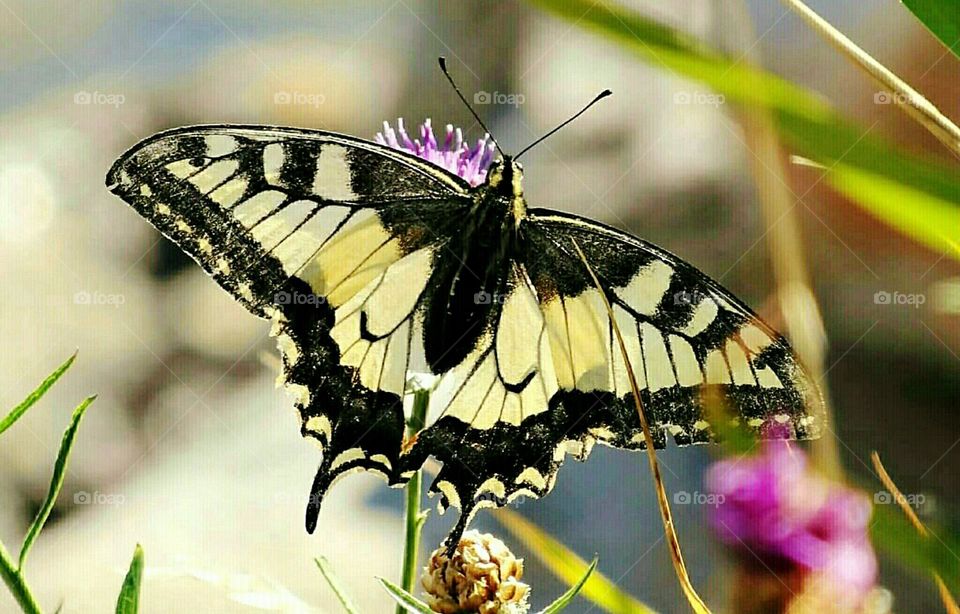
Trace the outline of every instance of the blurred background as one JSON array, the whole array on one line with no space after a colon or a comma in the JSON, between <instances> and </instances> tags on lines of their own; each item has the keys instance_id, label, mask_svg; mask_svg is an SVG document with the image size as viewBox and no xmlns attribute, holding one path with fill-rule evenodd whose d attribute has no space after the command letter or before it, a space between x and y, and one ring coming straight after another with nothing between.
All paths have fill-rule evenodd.
<instances>
[{"instance_id":1,"label":"blurred background","mask_svg":"<svg viewBox=\"0 0 960 614\"><path fill-rule=\"evenodd\" d=\"M402 493L367 475L341 481L326 500L316 535L303 532L303 509L320 453L301 437L292 400L275 387L275 351L265 323L248 314L188 259L103 186L104 174L119 153L158 130L186 124L236 122L303 126L372 137L384 120L451 122L482 136L435 66L443 54L464 90L491 94L478 110L507 151L517 151L608 86L616 94L526 157L526 193L532 205L574 212L629 230L678 254L723 283L777 326L768 243L747 147L734 110L700 86L645 63L592 35L514 0L326 2L187 0L2 0L0 16L0 408L13 406L77 347L79 360L60 384L0 441L0 539L16 544L44 496L68 410L89 393L100 394L81 428L63 497L34 552L28 574L44 605L70 613L110 610L136 542L144 544L148 565L142 603L144 612L337 612L311 558L327 555L365 612L392 610L373 576L396 578L400 563ZM852 478L874 488L868 453L877 449L905 492L924 495L921 514L956 527L960 372L960 269L955 260L905 239L820 183L818 170L797 164L789 169L811 273L829 341L827 369L844 464ZM686 612L663 537L645 458L640 456L598 447L587 464L568 461L551 496L514 506L587 558L599 552L601 571L662 612ZM916 152L948 157L938 142L875 94L876 88L776 1L748 1L756 33L749 48L771 70L818 92L864 126ZM958 65L895 0L816 1L810 5L932 99L949 117L960 117ZM730 33L729 0L629 1L622 3L738 56L745 51ZM676 505L677 523L695 585L714 608L723 605L730 565L705 531L698 505ZM937 601L929 581L884 560L882 583L894 593L899 612L934 611ZM710 449L665 450L664 474L671 491L700 492ZM542 606L565 589L544 568L527 559L534 604ZM454 519L433 515L426 527L424 549L436 547ZM878 291L924 297L909 304L877 304ZM509 537L483 511L474 526ZM0 590L0 612L14 611L13 601Z\"/></svg>"}]
</instances>

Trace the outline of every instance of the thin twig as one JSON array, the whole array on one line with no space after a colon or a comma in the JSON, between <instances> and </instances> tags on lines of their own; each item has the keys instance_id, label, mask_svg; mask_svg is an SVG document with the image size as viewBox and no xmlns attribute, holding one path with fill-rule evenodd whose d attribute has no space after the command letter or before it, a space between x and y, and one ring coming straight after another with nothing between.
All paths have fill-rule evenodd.
<instances>
[{"instance_id":1,"label":"thin twig","mask_svg":"<svg viewBox=\"0 0 960 614\"><path fill-rule=\"evenodd\" d=\"M960 155L960 128L947 117L931 102L849 39L800 0L781 0L783 4L795 11L816 31L869 75L883 87L888 89L894 94L893 99L900 106L913 118L920 123L954 153Z\"/></svg>"},{"instance_id":2,"label":"thin twig","mask_svg":"<svg viewBox=\"0 0 960 614\"><path fill-rule=\"evenodd\" d=\"M570 239L587 270L605 306L610 323L617 339L644 436L647 455L655 485L666 538L670 549L671 556L678 579L686 597L692 608L698 614L710 614L710 611L697 593L689 577L682 554L678 536L675 529L671 510L661 474L650 427L644 412L638 386L622 335L606 295L585 255L576 240Z\"/></svg>"}]
</instances>

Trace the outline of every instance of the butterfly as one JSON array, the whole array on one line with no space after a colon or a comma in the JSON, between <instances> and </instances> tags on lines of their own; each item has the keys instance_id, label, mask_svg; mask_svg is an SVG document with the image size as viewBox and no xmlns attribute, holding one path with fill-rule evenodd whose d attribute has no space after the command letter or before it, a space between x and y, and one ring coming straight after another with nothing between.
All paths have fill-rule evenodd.
<instances>
[{"instance_id":1,"label":"butterfly","mask_svg":"<svg viewBox=\"0 0 960 614\"><path fill-rule=\"evenodd\" d=\"M283 361L283 382L296 394L303 435L318 442L324 452L305 514L308 532L316 528L321 499L337 479L354 471L380 472L391 485L402 485L432 456L443 465L430 488L443 511L452 504L462 511L451 536L455 540L478 509L550 492L566 454L585 461L595 443L632 450L646 447L623 357L615 338L613 322L619 327L656 445L706 443L718 434L705 405L712 395L723 400L738 422L760 433L803 439L818 437L824 425L818 390L785 341L733 295L697 269L664 250L617 229L567 213L528 207L518 158L477 149L461 162L472 165L477 184L396 144L394 132L373 142L331 132L253 125L208 125L175 129L152 136L122 155L107 174L108 187L186 252L253 314L270 319ZM439 378L429 400L427 425L413 437L405 439L407 383L410 372L426 372ZM413 148L430 149L431 131ZM578 250L597 276L595 284Z\"/></svg>"}]
</instances>

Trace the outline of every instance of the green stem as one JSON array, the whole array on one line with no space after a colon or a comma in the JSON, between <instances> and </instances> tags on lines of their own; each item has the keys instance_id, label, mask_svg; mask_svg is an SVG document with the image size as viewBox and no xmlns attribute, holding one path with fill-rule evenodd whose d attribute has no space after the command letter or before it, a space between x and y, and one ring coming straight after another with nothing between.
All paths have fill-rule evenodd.
<instances>
[{"instance_id":1,"label":"green stem","mask_svg":"<svg viewBox=\"0 0 960 614\"><path fill-rule=\"evenodd\" d=\"M406 508L405 517L406 531L402 573L402 588L412 594L414 590L418 564L419 544L422 526L425 519L421 514L420 508L422 492L422 471L417 471L410 479L406 487ZM413 436L424 428L431 390L425 389L415 390L411 417L407 427L407 437ZM398 606L396 614L405 614L406 610L402 606Z\"/></svg>"},{"instance_id":2,"label":"green stem","mask_svg":"<svg viewBox=\"0 0 960 614\"><path fill-rule=\"evenodd\" d=\"M5 547L0 542L0 575L25 614L43 614L27 584L21 572L16 566Z\"/></svg>"}]
</instances>

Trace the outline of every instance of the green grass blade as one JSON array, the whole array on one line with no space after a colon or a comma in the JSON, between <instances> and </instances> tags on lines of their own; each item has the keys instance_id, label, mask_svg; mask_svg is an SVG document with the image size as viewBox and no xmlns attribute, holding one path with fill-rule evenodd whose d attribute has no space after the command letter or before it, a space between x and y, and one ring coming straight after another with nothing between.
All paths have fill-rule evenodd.
<instances>
[{"instance_id":1,"label":"green grass blade","mask_svg":"<svg viewBox=\"0 0 960 614\"><path fill-rule=\"evenodd\" d=\"M137 543L129 569L125 577L118 599L116 607L116 614L137 614L139 609L140 593L140 589L144 565L144 554L141 546Z\"/></svg>"},{"instance_id":2,"label":"green grass blade","mask_svg":"<svg viewBox=\"0 0 960 614\"><path fill-rule=\"evenodd\" d=\"M960 0L902 0L904 5L956 56L960 57L960 17Z\"/></svg>"},{"instance_id":3,"label":"green grass blade","mask_svg":"<svg viewBox=\"0 0 960 614\"><path fill-rule=\"evenodd\" d=\"M82 418L90 404L96 399L94 395L84 400L74 411L70 424L64 433L54 468L54 471L48 493L34 520L30 526L20 551L19 560L19 567L22 571L28 553L47 520L55 504L65 478L70 453Z\"/></svg>"},{"instance_id":4,"label":"green grass blade","mask_svg":"<svg viewBox=\"0 0 960 614\"><path fill-rule=\"evenodd\" d=\"M347 614L358 614L358 611L349 597L348 597L329 563L324 557L321 556L314 559L321 573L339 601Z\"/></svg>"},{"instance_id":5,"label":"green grass blade","mask_svg":"<svg viewBox=\"0 0 960 614\"><path fill-rule=\"evenodd\" d=\"M75 360L77 353L75 353L61 365L52 373L31 393L6 416L0 422L0 435L11 426L54 385L59 378L68 370Z\"/></svg>"},{"instance_id":6,"label":"green grass blade","mask_svg":"<svg viewBox=\"0 0 960 614\"><path fill-rule=\"evenodd\" d=\"M555 614L563 611L576 597L580 592L596 568L598 561L598 557L595 557L584 575L577 584L576 584L541 612L540 614Z\"/></svg>"},{"instance_id":7,"label":"green grass blade","mask_svg":"<svg viewBox=\"0 0 960 614\"><path fill-rule=\"evenodd\" d=\"M689 36L624 7L605 0L529 0L532 4L581 27L596 32L641 56L652 65L707 84L730 100L759 105L810 118L827 119L833 112L828 103L820 96L770 73L730 59Z\"/></svg>"},{"instance_id":8,"label":"green grass blade","mask_svg":"<svg viewBox=\"0 0 960 614\"><path fill-rule=\"evenodd\" d=\"M402 588L382 578L377 578L399 606L409 612L416 614L436 614L426 604L420 601Z\"/></svg>"},{"instance_id":9,"label":"green grass blade","mask_svg":"<svg viewBox=\"0 0 960 614\"><path fill-rule=\"evenodd\" d=\"M581 579L589 568L588 564L556 539L518 514L506 508L497 510L495 517L514 537L521 542L555 575L567 583L573 584ZM618 588L614 583L599 572L593 572L582 587L581 595L604 611L613 614L655 614L654 610Z\"/></svg>"},{"instance_id":10,"label":"green grass blade","mask_svg":"<svg viewBox=\"0 0 960 614\"><path fill-rule=\"evenodd\" d=\"M817 94L765 72L724 56L632 10L601 0L528 0L535 6L594 32L634 53L642 60L684 77L702 82L731 101L767 107L773 112L781 137L791 150L828 168L840 161L860 174L876 176L890 185L898 184L925 200L939 200L943 205L960 208L960 174L956 167L927 156L914 155L898 149L866 128L844 119ZM913 213L893 195L874 190L862 193L850 190L845 193L856 202L874 211L902 207L904 217ZM928 245L942 244L940 236L931 234L932 224L919 224L910 235ZM960 251L948 250L951 256L960 259ZM902 224L892 224L902 230ZM893 223L888 217L881 218Z\"/></svg>"},{"instance_id":11,"label":"green grass blade","mask_svg":"<svg viewBox=\"0 0 960 614\"><path fill-rule=\"evenodd\" d=\"M873 215L902 233L924 244L934 251L956 255L960 245L960 207L929 194L844 164L838 164L829 171L826 179L829 184Z\"/></svg>"}]
</instances>

